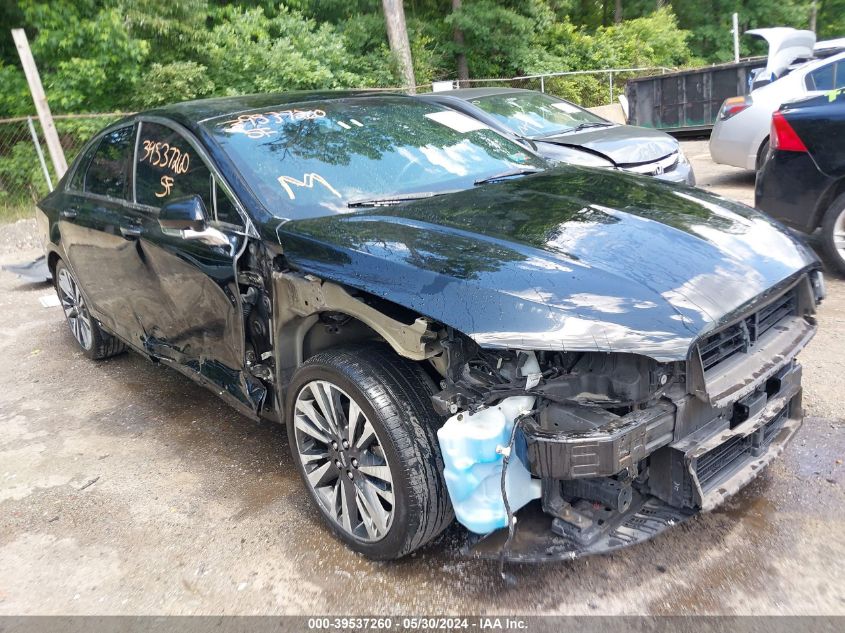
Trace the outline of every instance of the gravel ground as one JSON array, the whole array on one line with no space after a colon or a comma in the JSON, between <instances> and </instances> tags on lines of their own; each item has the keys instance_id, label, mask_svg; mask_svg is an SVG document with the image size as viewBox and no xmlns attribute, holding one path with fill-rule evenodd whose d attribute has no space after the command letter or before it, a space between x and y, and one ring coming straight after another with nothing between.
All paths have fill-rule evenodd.
<instances>
[{"instance_id":1,"label":"gravel ground","mask_svg":"<svg viewBox=\"0 0 845 633\"><path fill-rule=\"evenodd\" d=\"M99 363L88 361L76 349L58 308L42 308L38 299L53 292L48 286L27 284L3 271L0 275L0 557L0 614L386 614L390 613L743 614L845 614L845 491L842 393L845 389L845 281L828 276L829 297L821 309L819 334L802 355L808 420L786 453L723 509L694 519L649 542L611 555L536 567L515 567L516 586L500 582L495 564L462 559L456 550L457 528L412 557L390 564L372 563L340 547L321 526L293 470L284 433L276 425L247 421L188 379L129 354ZM686 142L701 185L751 203L754 175L710 164L705 142ZM0 227L0 265L28 259L39 254L32 220Z\"/></svg>"}]
</instances>

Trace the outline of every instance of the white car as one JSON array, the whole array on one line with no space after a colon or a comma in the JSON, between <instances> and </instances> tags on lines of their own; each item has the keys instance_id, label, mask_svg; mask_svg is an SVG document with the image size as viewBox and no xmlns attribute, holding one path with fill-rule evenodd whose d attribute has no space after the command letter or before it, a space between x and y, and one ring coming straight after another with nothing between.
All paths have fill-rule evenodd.
<instances>
[{"instance_id":1,"label":"white car","mask_svg":"<svg viewBox=\"0 0 845 633\"><path fill-rule=\"evenodd\" d=\"M804 63L772 82L755 89L749 95L729 98L723 103L711 134L709 146L711 157L717 163L730 165L755 171L760 168L768 152L772 113L780 108L783 103L803 98L845 86L845 52L833 56ZM786 72L788 63L780 70Z\"/></svg>"}]
</instances>

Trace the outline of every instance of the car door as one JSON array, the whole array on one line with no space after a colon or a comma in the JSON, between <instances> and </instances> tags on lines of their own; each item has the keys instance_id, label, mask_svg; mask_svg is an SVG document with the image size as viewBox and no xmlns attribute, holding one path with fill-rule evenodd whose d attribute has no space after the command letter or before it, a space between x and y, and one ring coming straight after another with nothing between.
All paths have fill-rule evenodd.
<instances>
[{"instance_id":1,"label":"car door","mask_svg":"<svg viewBox=\"0 0 845 633\"><path fill-rule=\"evenodd\" d=\"M245 217L207 162L199 145L182 130L163 121L146 120L141 122L134 165L136 204L145 210L141 231L142 252L147 270L147 286L153 291L133 297L132 309L145 334L145 346L157 357L217 389L232 403L257 411L265 389L245 371L245 341L242 303L237 280L237 257L245 244ZM199 196L205 205L208 225L228 237L228 245L215 245L200 239L187 239L178 232L162 229L158 222L158 213L167 202L194 195Z\"/></svg>"},{"instance_id":2,"label":"car door","mask_svg":"<svg viewBox=\"0 0 845 633\"><path fill-rule=\"evenodd\" d=\"M134 238L134 233L138 220L128 201L131 183L131 162L135 139L135 124L131 123L108 131L90 145L72 176L59 213L59 228L66 259L73 270L92 311L107 329L127 340L132 338L134 324L127 309L129 297L132 293L137 271Z\"/></svg>"}]
</instances>

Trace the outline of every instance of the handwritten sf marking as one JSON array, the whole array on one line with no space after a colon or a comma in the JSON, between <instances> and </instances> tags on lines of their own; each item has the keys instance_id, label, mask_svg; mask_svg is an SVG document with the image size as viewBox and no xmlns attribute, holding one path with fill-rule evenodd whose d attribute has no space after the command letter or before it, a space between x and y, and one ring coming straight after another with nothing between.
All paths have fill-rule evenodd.
<instances>
[{"instance_id":1,"label":"handwritten sf marking","mask_svg":"<svg viewBox=\"0 0 845 633\"><path fill-rule=\"evenodd\" d=\"M162 176L160 180L160 184L165 190L161 192L155 192L155 196L159 198L165 197L169 195L173 186L174 182L173 178L169 176Z\"/></svg>"},{"instance_id":2,"label":"handwritten sf marking","mask_svg":"<svg viewBox=\"0 0 845 633\"><path fill-rule=\"evenodd\" d=\"M291 200L295 199L295 194L290 185L300 187L313 188L315 181L321 184L338 198L342 197L340 193L335 189L321 176L315 173L304 173L302 181L286 176L279 176L278 181L285 190Z\"/></svg>"}]
</instances>

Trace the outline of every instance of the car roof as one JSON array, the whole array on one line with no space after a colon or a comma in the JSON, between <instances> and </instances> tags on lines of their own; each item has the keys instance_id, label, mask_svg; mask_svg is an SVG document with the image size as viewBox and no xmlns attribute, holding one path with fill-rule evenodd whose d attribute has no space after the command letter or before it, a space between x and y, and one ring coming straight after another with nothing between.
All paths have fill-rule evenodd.
<instances>
[{"instance_id":1,"label":"car roof","mask_svg":"<svg viewBox=\"0 0 845 633\"><path fill-rule=\"evenodd\" d=\"M172 119L190 129L195 130L204 122L218 118L266 108L285 107L307 102L379 97L399 98L411 98L401 93L373 90L330 90L328 91L296 91L280 93L257 94L187 101L140 112L135 116L157 116Z\"/></svg>"},{"instance_id":2,"label":"car roof","mask_svg":"<svg viewBox=\"0 0 845 633\"><path fill-rule=\"evenodd\" d=\"M793 73L797 70L804 74L817 68L840 60L845 59L845 51L831 56L809 60L792 71Z\"/></svg>"},{"instance_id":3,"label":"car roof","mask_svg":"<svg viewBox=\"0 0 845 633\"><path fill-rule=\"evenodd\" d=\"M426 97L454 97L459 99L466 100L490 96L525 93L536 93L539 91L525 89L502 87L483 87L479 88L464 88L425 94L419 96Z\"/></svg>"}]
</instances>

